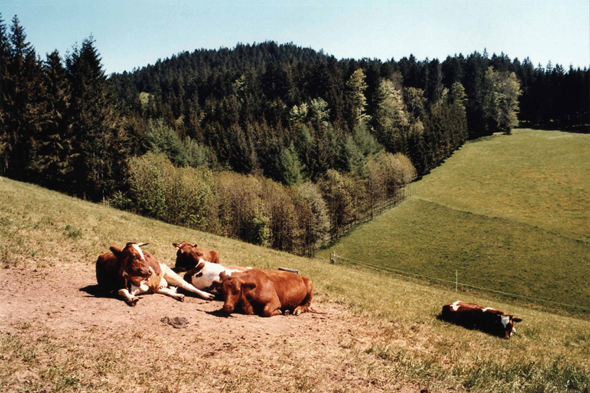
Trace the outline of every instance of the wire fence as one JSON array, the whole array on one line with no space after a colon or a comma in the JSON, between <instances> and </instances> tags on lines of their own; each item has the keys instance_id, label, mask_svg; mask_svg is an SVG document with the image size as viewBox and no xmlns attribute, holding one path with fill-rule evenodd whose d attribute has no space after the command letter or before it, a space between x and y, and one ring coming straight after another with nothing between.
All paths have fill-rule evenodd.
<instances>
[{"instance_id":1,"label":"wire fence","mask_svg":"<svg viewBox=\"0 0 590 393\"><path fill-rule=\"evenodd\" d=\"M412 277L418 279L431 281L454 285L457 292L459 288L468 288L483 292L487 292L524 300L528 301L545 303L578 309L590 312L590 308L578 305L563 303L555 301L501 291L493 289L481 287L459 282L458 277L458 270L455 271L455 280L437 278L384 266L379 266L368 263L355 260L338 255L334 250L330 257L330 263L336 264L340 260L348 261L351 264L358 265L380 271L386 271L395 274Z\"/></svg>"}]
</instances>

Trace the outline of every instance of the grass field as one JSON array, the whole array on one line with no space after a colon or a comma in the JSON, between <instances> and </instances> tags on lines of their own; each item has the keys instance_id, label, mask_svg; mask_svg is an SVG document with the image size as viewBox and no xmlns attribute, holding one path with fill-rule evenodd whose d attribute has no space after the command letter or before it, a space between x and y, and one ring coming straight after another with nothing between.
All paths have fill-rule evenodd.
<instances>
[{"instance_id":1,"label":"grass field","mask_svg":"<svg viewBox=\"0 0 590 393\"><path fill-rule=\"evenodd\" d=\"M166 348L171 337L156 335L138 327L129 331L103 331L98 327L73 327L68 334L56 336L52 326L35 322L0 321L0 390L5 391L192 391L196 380L212 382L219 388L202 391L252 391L254 381L274 376L262 391L390 391L402 381L434 391L554 392L590 390L590 322L556 315L463 293L458 298L499 308L523 318L515 337L505 340L442 322L436 318L442 305L457 300L458 295L453 291L398 279L364 268L328 264L325 260L303 258L163 223L71 198L30 185L0 178L0 262L5 271L23 271L23 277L64 268L87 271L92 268L97 255L112 245L121 245L128 241L151 242L147 249L169 264L173 264L174 251L170 243L185 239L219 250L225 263L274 268L284 266L295 268L313 280L316 308L342 307L350 316L340 316L337 320L351 320L349 332L336 337L337 346L327 348L315 343L313 330L308 333L309 344L301 343L295 351L284 341L258 344L272 352L251 351L237 360L239 367L230 369L217 363L214 357L169 349L161 355L132 360L153 347ZM354 373L355 379L333 388L330 379ZM118 314L132 313L132 309L119 302L109 302ZM321 364L306 361L320 347L324 350ZM102 337L125 338L130 346L116 345ZM326 370L324 364L333 366L333 375L317 375L316 369ZM184 339L199 344L199 332ZM264 363L266 357L271 370L256 365ZM336 315L327 314L328 325ZM228 355L234 358L241 352L236 350ZM432 205L414 199L410 203ZM240 324L228 328L239 332ZM39 283L30 283L33 293ZM156 302L152 298L141 302Z\"/></svg>"},{"instance_id":2,"label":"grass field","mask_svg":"<svg viewBox=\"0 0 590 393\"><path fill-rule=\"evenodd\" d=\"M443 280L443 284L454 286L456 271L460 283L519 295L521 301L528 301L552 308L563 308L572 312L590 314L590 241L590 136L553 131L515 130L512 136L489 137L466 144L440 167L411 186L411 198L372 222L366 223L328 250L324 250L317 255L326 258L333 251L343 258L341 263L358 264L369 263L374 266L395 269ZM563 306L556 303L573 305L578 307Z\"/></svg>"}]
</instances>

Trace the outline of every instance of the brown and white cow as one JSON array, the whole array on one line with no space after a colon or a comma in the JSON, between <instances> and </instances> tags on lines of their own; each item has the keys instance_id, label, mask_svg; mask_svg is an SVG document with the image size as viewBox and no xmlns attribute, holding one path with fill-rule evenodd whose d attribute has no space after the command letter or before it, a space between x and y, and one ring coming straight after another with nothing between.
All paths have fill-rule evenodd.
<instances>
[{"instance_id":1,"label":"brown and white cow","mask_svg":"<svg viewBox=\"0 0 590 393\"><path fill-rule=\"evenodd\" d=\"M183 302L185 296L176 292L176 287L169 287L169 285L179 286L185 290L196 294L205 299L213 299L213 295L198 289L186 282L166 265L162 263L147 251L143 251L140 247L148 244L130 242L122 249L114 246L110 247L111 252L104 253L99 256L96 263L96 275L99 286L112 292L116 291L119 295L123 297L128 305L135 306L139 299L136 295L147 293L162 293Z\"/></svg>"},{"instance_id":2,"label":"brown and white cow","mask_svg":"<svg viewBox=\"0 0 590 393\"><path fill-rule=\"evenodd\" d=\"M487 307L485 308L479 305L460 301L457 301L452 304L443 306L441 315L441 319L469 328L475 328L491 334L499 336L507 339L516 331L514 324L523 320L507 314L502 311Z\"/></svg>"},{"instance_id":3,"label":"brown and white cow","mask_svg":"<svg viewBox=\"0 0 590 393\"><path fill-rule=\"evenodd\" d=\"M220 260L218 254L215 250L207 250L197 247L197 244L192 244L184 240L182 243L175 243L171 244L177 249L177 256L175 266L173 270L176 272L183 272L188 271L196 267L201 260L219 264Z\"/></svg>"},{"instance_id":4,"label":"brown and white cow","mask_svg":"<svg viewBox=\"0 0 590 393\"><path fill-rule=\"evenodd\" d=\"M252 268L249 267L240 267L236 266L228 267L219 264L201 260L194 268L185 273L184 277L185 281L189 282L196 288L206 291L216 293L221 284L221 281L226 277L228 277L235 273L240 273Z\"/></svg>"},{"instance_id":5,"label":"brown and white cow","mask_svg":"<svg viewBox=\"0 0 590 393\"><path fill-rule=\"evenodd\" d=\"M310 311L310 304L312 300L312 283L309 279L290 272L255 269L251 269L241 273L236 273L229 277L224 277L221 286L224 299L223 310L229 314L237 308L241 308L242 312L249 315L256 314L265 317L280 315L284 312L290 312L296 315Z\"/></svg>"}]
</instances>

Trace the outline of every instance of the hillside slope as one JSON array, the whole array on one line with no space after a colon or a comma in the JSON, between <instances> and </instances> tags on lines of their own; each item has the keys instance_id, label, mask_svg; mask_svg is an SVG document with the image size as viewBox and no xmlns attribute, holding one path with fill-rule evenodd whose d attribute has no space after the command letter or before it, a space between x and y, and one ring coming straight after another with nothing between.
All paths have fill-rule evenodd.
<instances>
[{"instance_id":1,"label":"hillside slope","mask_svg":"<svg viewBox=\"0 0 590 393\"><path fill-rule=\"evenodd\" d=\"M342 263L367 264L429 277L435 281L454 287L456 274L460 283L493 291L518 295L520 299L553 308L564 308L573 312L590 313L590 289L585 278L590 276L590 201L587 194L590 189L590 136L552 131L516 130L513 136L492 137L466 144L441 167L411 186L412 198L373 221L362 226L328 250L318 253L325 258L334 250Z\"/></svg>"},{"instance_id":2,"label":"hillside slope","mask_svg":"<svg viewBox=\"0 0 590 393\"><path fill-rule=\"evenodd\" d=\"M392 278L369 270L328 264L327 260L303 258L162 223L54 193L35 186L0 178L0 289L0 323L0 391L147 391L250 391L257 387L265 391L418 391L424 388L434 391L456 390L487 391L583 391L590 387L590 323L427 286ZM118 300L94 297L89 287L95 284L93 270L96 256L112 245L121 245L128 241L151 242L147 249L171 265L175 254L171 242L185 239L219 250L223 263L275 268L281 265L296 268L314 281L315 308L327 314L306 314L298 318L281 316L271 320L238 315L227 320L214 315L221 303L188 298L185 304L157 295L146 296L135 309ZM458 299L494 306L524 318L515 337L505 340L445 323L436 318L442 305ZM186 316L191 326L175 331L160 322L162 316Z\"/></svg>"}]
</instances>

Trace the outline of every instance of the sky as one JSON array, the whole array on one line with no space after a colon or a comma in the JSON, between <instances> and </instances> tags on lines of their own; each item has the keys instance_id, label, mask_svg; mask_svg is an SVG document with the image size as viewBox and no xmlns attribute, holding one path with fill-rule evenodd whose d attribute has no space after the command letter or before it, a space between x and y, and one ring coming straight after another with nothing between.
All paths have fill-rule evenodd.
<instances>
[{"instance_id":1,"label":"sky","mask_svg":"<svg viewBox=\"0 0 590 393\"><path fill-rule=\"evenodd\" d=\"M486 49L489 55L504 53L512 59L529 57L534 65L560 64L565 67L590 67L590 0L423 0L358 1L340 0L241 0L235 1L207 0L0 0L0 11L5 24L10 27L13 16L17 15L28 39L42 59L56 48L62 56L92 34L106 73L131 71L181 52L202 49L234 48L237 43L250 44L268 41L287 43L324 52L337 58L376 58L384 61L413 55L419 60L439 58L442 62L446 57L461 53L466 55Z\"/></svg>"}]
</instances>

